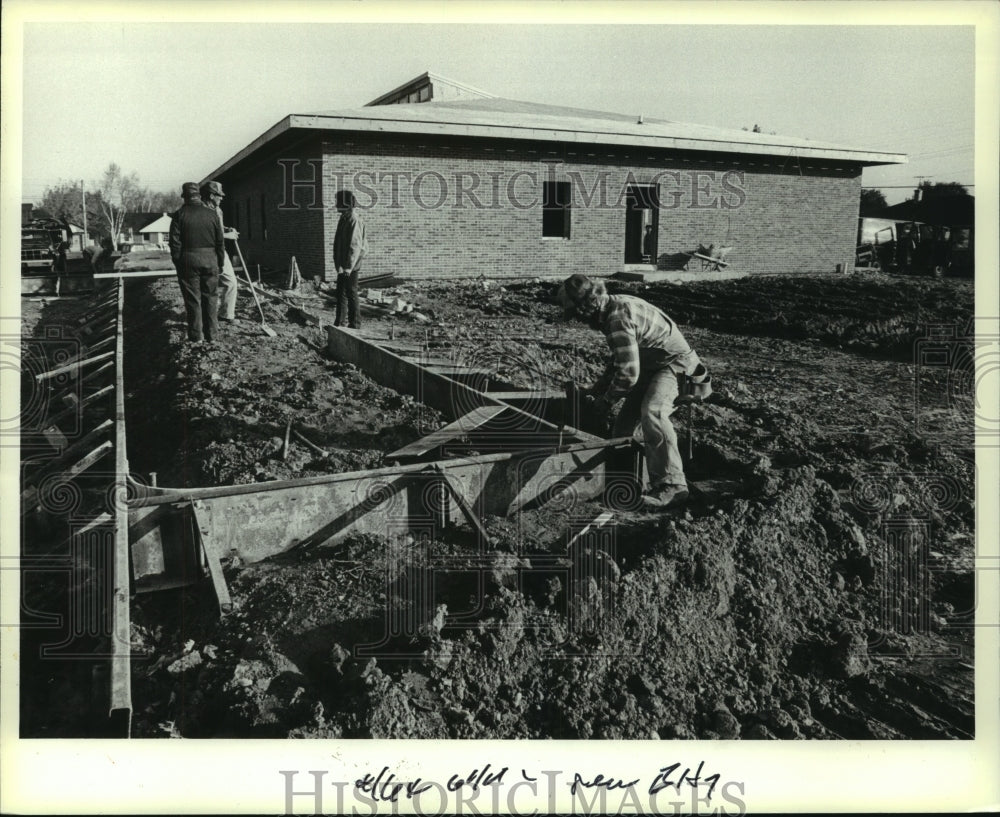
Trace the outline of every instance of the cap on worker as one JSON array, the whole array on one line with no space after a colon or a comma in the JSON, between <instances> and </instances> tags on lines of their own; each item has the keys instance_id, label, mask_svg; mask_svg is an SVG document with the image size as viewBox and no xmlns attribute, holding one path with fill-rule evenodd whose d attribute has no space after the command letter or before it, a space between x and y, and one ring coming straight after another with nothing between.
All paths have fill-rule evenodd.
<instances>
[{"instance_id":1,"label":"cap on worker","mask_svg":"<svg viewBox=\"0 0 1000 817\"><path fill-rule=\"evenodd\" d=\"M606 295L606 288L602 280L593 281L585 275L577 273L567 278L560 287L557 293L557 301L562 308L565 317L571 317L575 314L585 316L592 314L600 305L601 298Z\"/></svg>"},{"instance_id":2,"label":"cap on worker","mask_svg":"<svg viewBox=\"0 0 1000 817\"><path fill-rule=\"evenodd\" d=\"M208 181L202 189L203 195L208 194L214 194L224 198L224 195L221 183L216 181Z\"/></svg>"},{"instance_id":3,"label":"cap on worker","mask_svg":"<svg viewBox=\"0 0 1000 817\"><path fill-rule=\"evenodd\" d=\"M184 199L199 198L200 194L198 184L194 182L187 182L182 185L182 196Z\"/></svg>"}]
</instances>

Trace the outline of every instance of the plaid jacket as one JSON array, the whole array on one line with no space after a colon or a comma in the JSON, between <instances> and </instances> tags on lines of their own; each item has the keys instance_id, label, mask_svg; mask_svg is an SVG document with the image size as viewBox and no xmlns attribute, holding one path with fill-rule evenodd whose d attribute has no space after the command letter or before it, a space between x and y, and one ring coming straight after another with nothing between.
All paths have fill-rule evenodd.
<instances>
[{"instance_id":1,"label":"plaid jacket","mask_svg":"<svg viewBox=\"0 0 1000 817\"><path fill-rule=\"evenodd\" d=\"M693 352L677 326L667 315L641 298L627 295L609 296L609 302L600 321L600 327L606 336L612 354L604 373L595 385L594 391L612 401L622 397L635 386L642 370L657 371L668 368L678 374L691 373L699 362L697 355Z\"/></svg>"}]
</instances>

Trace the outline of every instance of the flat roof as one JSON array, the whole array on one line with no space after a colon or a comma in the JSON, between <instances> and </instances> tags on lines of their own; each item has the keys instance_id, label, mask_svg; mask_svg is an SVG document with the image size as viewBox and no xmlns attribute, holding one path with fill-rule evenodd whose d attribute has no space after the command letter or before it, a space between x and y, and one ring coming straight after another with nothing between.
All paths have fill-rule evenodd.
<instances>
[{"instance_id":1,"label":"flat roof","mask_svg":"<svg viewBox=\"0 0 1000 817\"><path fill-rule=\"evenodd\" d=\"M636 147L833 160L867 165L906 164L907 155L844 146L815 140L648 118L639 115L594 111L498 98L473 98L469 99L378 106L288 115L205 178L211 179L219 176L285 132L291 130L344 131L392 134L465 136L625 147Z\"/></svg>"}]
</instances>

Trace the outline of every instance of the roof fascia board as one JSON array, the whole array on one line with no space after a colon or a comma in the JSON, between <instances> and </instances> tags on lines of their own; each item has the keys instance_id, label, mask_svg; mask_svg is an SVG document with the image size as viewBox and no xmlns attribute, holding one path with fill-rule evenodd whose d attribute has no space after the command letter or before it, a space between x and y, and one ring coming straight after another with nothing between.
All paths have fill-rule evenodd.
<instances>
[{"instance_id":1,"label":"roof fascia board","mask_svg":"<svg viewBox=\"0 0 1000 817\"><path fill-rule=\"evenodd\" d=\"M218 177L240 162L247 158L273 140L293 127L309 127L301 125L292 125L292 121L297 118L293 115L288 115L262 134L236 154L201 180L200 185Z\"/></svg>"},{"instance_id":2,"label":"roof fascia board","mask_svg":"<svg viewBox=\"0 0 1000 817\"><path fill-rule=\"evenodd\" d=\"M871 164L907 164L907 155L847 149L812 148L794 145L774 145L736 141L660 136L647 136L609 132L510 126L476 125L457 123L423 122L354 117L328 117L312 115L291 115L285 120L291 128L428 135L470 136L525 140L569 142L620 146L736 153L749 153L794 158L828 159ZM225 169L242 156L242 152L219 170Z\"/></svg>"}]
</instances>

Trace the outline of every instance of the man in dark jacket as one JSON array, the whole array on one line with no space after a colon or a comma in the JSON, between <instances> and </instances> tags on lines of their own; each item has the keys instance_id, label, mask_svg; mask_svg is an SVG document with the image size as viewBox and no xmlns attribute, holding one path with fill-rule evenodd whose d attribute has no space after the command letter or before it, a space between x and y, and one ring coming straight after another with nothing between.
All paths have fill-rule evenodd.
<instances>
[{"instance_id":1,"label":"man in dark jacket","mask_svg":"<svg viewBox=\"0 0 1000 817\"><path fill-rule=\"evenodd\" d=\"M216 211L202 205L198 185L194 183L185 183L181 189L185 204L172 217L169 238L171 257L178 274L188 320L188 339L193 342L213 341L218 332L218 294L219 274L224 260L224 245L222 224Z\"/></svg>"},{"instance_id":2,"label":"man in dark jacket","mask_svg":"<svg viewBox=\"0 0 1000 817\"><path fill-rule=\"evenodd\" d=\"M337 274L337 303L335 326L342 326L346 317L349 328L358 328L360 324L360 308L358 298L358 281L362 262L367 252L367 240L365 223L356 212L356 199L351 191L342 190L337 192L336 204L340 217L335 235L333 252L334 264Z\"/></svg>"}]
</instances>

